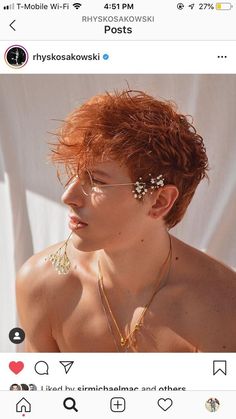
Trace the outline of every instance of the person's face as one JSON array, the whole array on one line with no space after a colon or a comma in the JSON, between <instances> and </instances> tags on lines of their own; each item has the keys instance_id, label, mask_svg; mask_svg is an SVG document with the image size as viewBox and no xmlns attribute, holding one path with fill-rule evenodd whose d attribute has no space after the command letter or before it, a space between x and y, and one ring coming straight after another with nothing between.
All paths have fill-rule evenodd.
<instances>
[{"instance_id":1,"label":"person's face","mask_svg":"<svg viewBox=\"0 0 236 419\"><path fill-rule=\"evenodd\" d=\"M68 187L62 197L62 201L71 208L69 212L70 220L69 226L74 232L72 238L74 246L80 250L87 251L92 251L100 249L123 249L127 248L134 242L141 241L146 229L149 218L147 204L139 202L134 197L132 191L135 185L121 186L101 187L104 185L126 183L132 183L126 168L122 167L115 161L100 163L89 169L93 179L98 186L87 196L83 193L79 179L75 179ZM79 220L88 224L78 226Z\"/></svg>"},{"instance_id":2,"label":"person's face","mask_svg":"<svg viewBox=\"0 0 236 419\"><path fill-rule=\"evenodd\" d=\"M13 391L18 391L19 390L18 385L13 385L11 389Z\"/></svg>"}]
</instances>

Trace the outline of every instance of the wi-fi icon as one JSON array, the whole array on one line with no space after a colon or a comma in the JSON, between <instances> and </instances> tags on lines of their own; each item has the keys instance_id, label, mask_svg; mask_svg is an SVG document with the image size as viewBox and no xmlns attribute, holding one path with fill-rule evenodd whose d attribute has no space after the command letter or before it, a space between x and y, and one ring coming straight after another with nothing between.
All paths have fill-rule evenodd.
<instances>
[{"instance_id":1,"label":"wi-fi icon","mask_svg":"<svg viewBox=\"0 0 236 419\"><path fill-rule=\"evenodd\" d=\"M83 5L80 3L74 3L73 6L77 9L78 9Z\"/></svg>"}]
</instances>

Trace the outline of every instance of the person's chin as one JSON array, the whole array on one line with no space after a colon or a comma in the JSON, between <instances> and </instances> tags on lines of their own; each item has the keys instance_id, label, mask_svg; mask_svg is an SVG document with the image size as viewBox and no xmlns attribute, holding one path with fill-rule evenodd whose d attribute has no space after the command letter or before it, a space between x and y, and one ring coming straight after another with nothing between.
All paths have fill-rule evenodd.
<instances>
[{"instance_id":1,"label":"person's chin","mask_svg":"<svg viewBox=\"0 0 236 419\"><path fill-rule=\"evenodd\" d=\"M94 242L93 240L89 240L88 238L81 237L77 232L73 232L76 234L73 234L71 239L73 247L78 250L86 252L92 252L101 249L101 247L97 246Z\"/></svg>"}]
</instances>

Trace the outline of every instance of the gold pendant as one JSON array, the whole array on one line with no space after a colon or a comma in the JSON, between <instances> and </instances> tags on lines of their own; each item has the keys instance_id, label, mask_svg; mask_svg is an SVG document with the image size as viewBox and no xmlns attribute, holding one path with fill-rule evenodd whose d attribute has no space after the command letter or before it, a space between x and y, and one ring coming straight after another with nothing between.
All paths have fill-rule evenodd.
<instances>
[{"instance_id":1,"label":"gold pendant","mask_svg":"<svg viewBox=\"0 0 236 419\"><path fill-rule=\"evenodd\" d=\"M122 337L120 342L122 347L126 345L126 339L123 338Z\"/></svg>"}]
</instances>

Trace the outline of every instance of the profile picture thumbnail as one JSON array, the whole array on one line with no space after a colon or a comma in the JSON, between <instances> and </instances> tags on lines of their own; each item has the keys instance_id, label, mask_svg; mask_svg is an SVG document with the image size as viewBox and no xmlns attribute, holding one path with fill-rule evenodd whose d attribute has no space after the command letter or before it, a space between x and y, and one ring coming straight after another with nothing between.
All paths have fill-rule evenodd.
<instances>
[{"instance_id":1,"label":"profile picture thumbnail","mask_svg":"<svg viewBox=\"0 0 236 419\"><path fill-rule=\"evenodd\" d=\"M16 384L12 384L10 387L10 390L13 391L20 391L21 390L21 386L15 383Z\"/></svg>"},{"instance_id":2,"label":"profile picture thumbnail","mask_svg":"<svg viewBox=\"0 0 236 419\"><path fill-rule=\"evenodd\" d=\"M17 69L21 68L26 65L26 64L28 60L28 53L26 49L22 46L18 45L13 45L8 48L5 53L5 60L8 65L13 68Z\"/></svg>"},{"instance_id":3,"label":"profile picture thumbnail","mask_svg":"<svg viewBox=\"0 0 236 419\"><path fill-rule=\"evenodd\" d=\"M220 403L218 399L216 398L210 398L206 401L205 405L206 409L211 412L215 412L219 409L220 405Z\"/></svg>"}]
</instances>

